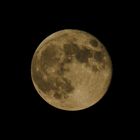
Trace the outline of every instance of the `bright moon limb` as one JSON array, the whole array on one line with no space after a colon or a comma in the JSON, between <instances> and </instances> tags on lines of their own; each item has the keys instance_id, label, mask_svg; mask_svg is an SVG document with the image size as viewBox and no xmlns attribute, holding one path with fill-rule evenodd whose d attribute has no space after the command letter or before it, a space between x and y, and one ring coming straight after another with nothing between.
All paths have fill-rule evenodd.
<instances>
[{"instance_id":1,"label":"bright moon limb","mask_svg":"<svg viewBox=\"0 0 140 140\"><path fill-rule=\"evenodd\" d=\"M84 31L77 30L71 29L66 29L54 33L49 36L42 41L36 50L33 56L31 66L31 74L32 80L36 90L43 99L49 104L56 108L64 110L73 111L85 109L93 105L99 101L105 94L110 84L112 75L112 65L110 56L105 47L97 38L90 34Z\"/></svg>"}]
</instances>

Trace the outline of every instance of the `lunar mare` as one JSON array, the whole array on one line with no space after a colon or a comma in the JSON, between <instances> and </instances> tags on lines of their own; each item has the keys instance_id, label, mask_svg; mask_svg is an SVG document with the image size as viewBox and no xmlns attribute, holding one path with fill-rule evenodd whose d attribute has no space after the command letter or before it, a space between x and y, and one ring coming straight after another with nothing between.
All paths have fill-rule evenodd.
<instances>
[{"instance_id":1,"label":"lunar mare","mask_svg":"<svg viewBox=\"0 0 140 140\"><path fill-rule=\"evenodd\" d=\"M112 66L111 59L105 47L97 38L90 34L84 31L77 30L71 29L66 29L54 33L49 36L42 41L36 50L33 56L31 66L31 74L32 80L36 90L39 94L46 102L55 107L59 109L71 111L81 110L89 107L93 105L99 101L105 94L109 86L111 80L112 74Z\"/></svg>"}]
</instances>

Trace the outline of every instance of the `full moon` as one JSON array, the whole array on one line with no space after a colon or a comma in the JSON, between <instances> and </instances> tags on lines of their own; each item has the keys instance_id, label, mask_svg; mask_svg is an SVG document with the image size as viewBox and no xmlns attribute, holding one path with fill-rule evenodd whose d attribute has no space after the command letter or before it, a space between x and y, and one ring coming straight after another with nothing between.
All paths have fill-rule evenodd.
<instances>
[{"instance_id":1,"label":"full moon","mask_svg":"<svg viewBox=\"0 0 140 140\"><path fill-rule=\"evenodd\" d=\"M65 29L56 32L50 35L41 42L37 48L33 56L31 64L31 76L33 84L36 90L41 97L49 104L59 109L70 111L75 111L85 109L92 106L100 100L104 96L107 91L111 81L112 73L112 64L110 56L105 46L94 36L84 31L73 29Z\"/></svg>"}]
</instances>

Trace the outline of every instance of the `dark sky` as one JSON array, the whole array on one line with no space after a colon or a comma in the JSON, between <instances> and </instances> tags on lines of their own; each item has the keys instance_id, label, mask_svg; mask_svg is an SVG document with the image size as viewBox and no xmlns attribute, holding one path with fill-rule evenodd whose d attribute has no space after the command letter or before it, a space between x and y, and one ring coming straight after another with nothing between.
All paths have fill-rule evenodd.
<instances>
[{"instance_id":1,"label":"dark sky","mask_svg":"<svg viewBox=\"0 0 140 140\"><path fill-rule=\"evenodd\" d=\"M91 4L92 5L86 3L82 5L71 4L66 2L64 7L61 3L59 7L55 2L56 8L48 4L39 3L33 4L15 3L19 6L15 6L9 10L9 12L3 15L4 20L2 21L4 31L3 35L6 39L5 41L8 48L4 48L6 53L9 57L5 60L9 65L7 69L8 71L8 77L11 77L7 84L11 86L6 88L3 106L4 108L4 118L10 117L7 122L7 125L9 122L11 130L14 125L18 128L14 130L17 131L23 127L30 130L34 128L41 129L43 133L49 132L49 130L56 131L61 130L62 132L66 130L74 134L79 130L84 131L88 130L89 135L95 132L95 130L103 132L102 131L106 130L108 135L112 131L117 136L117 132L121 135L123 133L123 129L127 128L128 124L127 118L134 111L130 104L131 98L131 93L132 89L129 89L130 85L131 73L130 75L131 68L128 68L131 62L130 56L131 52L130 46L125 44L130 39L128 33L130 34L132 28L127 28L128 21L134 17L129 14L127 7L125 10L119 5L117 6L113 4L105 6L102 3L102 6ZM47 36L56 31L67 28L84 30L96 36L106 47L112 59L113 65L113 72L112 81L107 93L101 101L92 107L88 108L88 109L76 112L70 112L58 110L48 105L37 93L32 83L30 71L31 65L31 60L34 52L41 41ZM129 121L130 125L133 122ZM115 129L118 128L118 131Z\"/></svg>"}]
</instances>

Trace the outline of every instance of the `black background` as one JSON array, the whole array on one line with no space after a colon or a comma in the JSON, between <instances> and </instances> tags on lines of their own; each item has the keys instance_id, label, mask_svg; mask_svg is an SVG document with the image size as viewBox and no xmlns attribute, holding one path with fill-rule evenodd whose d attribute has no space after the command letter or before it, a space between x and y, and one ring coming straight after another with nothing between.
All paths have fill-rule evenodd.
<instances>
[{"instance_id":1,"label":"black background","mask_svg":"<svg viewBox=\"0 0 140 140\"><path fill-rule=\"evenodd\" d=\"M104 4L106 3L99 4L91 3L81 3L79 4L67 2L62 4L54 2L54 4L44 3L18 3L16 2L14 6L9 9L9 12L4 12L3 18L4 16L3 25L4 33L2 34L5 39L4 41L7 47L4 48L7 56L4 65L8 63L8 68L6 69L7 64L4 71L8 70L7 73L7 79L4 83L9 86L4 89L5 97L2 103L4 113L3 114L5 121L7 127L16 133L23 135L21 136L31 134L32 136L40 132L42 136L49 137L52 131L53 135L59 138L63 137L65 138L70 137L74 138L75 135L79 135L79 139L82 136L94 138L96 134L99 138L101 136L118 137L128 134L130 130L130 126L135 124L134 119L130 117L135 115L134 110L136 109L131 105L134 98L130 95L136 94L132 88L131 78L132 68L130 67L130 63L134 65L134 63L130 57L132 58L133 52L130 43L126 44L131 38L131 31L134 26L130 25L129 21L133 20L133 16L129 11L129 7L114 3ZM42 40L52 33L62 29L78 29L86 31L96 36L106 47L111 57L113 66L113 72L111 84L106 94L100 102L89 108L84 110L73 112L59 110L49 105L39 96L34 87L31 80L31 60L35 50ZM59 135L57 136L58 131Z\"/></svg>"}]
</instances>

